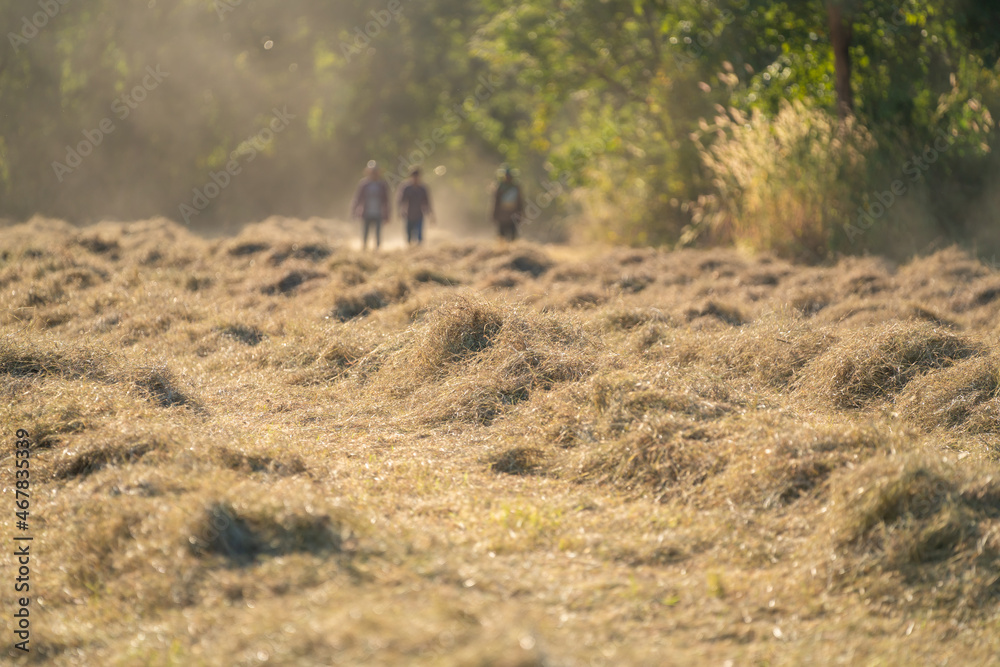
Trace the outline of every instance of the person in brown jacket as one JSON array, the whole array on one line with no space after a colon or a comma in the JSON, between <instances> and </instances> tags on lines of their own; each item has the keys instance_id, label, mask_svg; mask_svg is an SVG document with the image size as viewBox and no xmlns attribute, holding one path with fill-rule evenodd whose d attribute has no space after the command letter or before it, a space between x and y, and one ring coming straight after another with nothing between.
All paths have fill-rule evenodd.
<instances>
[{"instance_id":1,"label":"person in brown jacket","mask_svg":"<svg viewBox=\"0 0 1000 667\"><path fill-rule=\"evenodd\" d=\"M360 181L352 202L351 208L353 216L362 220L363 226L363 244L362 249L367 249L367 242L370 230L374 230L374 246L376 250L380 247L381 227L383 222L388 222L390 214L390 202L389 185L382 177L377 163L373 160L368 162L365 177Z\"/></svg>"},{"instance_id":2,"label":"person in brown jacket","mask_svg":"<svg viewBox=\"0 0 1000 667\"><path fill-rule=\"evenodd\" d=\"M421 181L419 168L414 168L411 172L411 177L400 189L398 201L398 207L406 225L407 244L422 244L423 236L423 224L425 216L433 215L427 186Z\"/></svg>"}]
</instances>

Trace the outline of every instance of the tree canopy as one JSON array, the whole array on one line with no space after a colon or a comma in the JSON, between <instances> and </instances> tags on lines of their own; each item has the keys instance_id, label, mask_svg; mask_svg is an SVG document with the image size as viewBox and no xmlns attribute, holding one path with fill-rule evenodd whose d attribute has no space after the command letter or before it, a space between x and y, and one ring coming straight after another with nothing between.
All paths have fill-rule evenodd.
<instances>
[{"instance_id":1,"label":"tree canopy","mask_svg":"<svg viewBox=\"0 0 1000 667\"><path fill-rule=\"evenodd\" d=\"M997 176L993 154L997 133L991 112L999 103L1000 6L983 0L800 0L774 3L760 0L536 0L511 4L493 0L335 1L157 0L125 8L108 0L20 3L0 2L8 44L0 52L0 215L20 219L39 213L78 221L163 215L198 226L254 220L269 214L337 216L365 161L375 157L396 175L416 163L445 167L448 180L474 198L500 163L516 165L530 192L557 182L571 193L542 215L576 221L572 229L617 242L679 244L726 239L810 254L857 247L858 210L871 212L871 200L903 179L908 194L895 196L877 233L861 228L864 246L921 212L920 226L929 236L970 237L995 210L987 185ZM279 132L270 126L277 112L287 120ZM205 206L183 214L201 192ZM935 160L912 164L931 147ZM947 137L947 149L932 149L939 137Z\"/></svg>"}]
</instances>

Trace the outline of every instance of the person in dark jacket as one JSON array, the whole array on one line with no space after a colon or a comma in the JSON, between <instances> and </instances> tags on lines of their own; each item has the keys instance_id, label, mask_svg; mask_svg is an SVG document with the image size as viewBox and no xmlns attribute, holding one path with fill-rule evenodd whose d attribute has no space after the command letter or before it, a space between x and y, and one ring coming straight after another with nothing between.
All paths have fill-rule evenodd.
<instances>
[{"instance_id":1,"label":"person in dark jacket","mask_svg":"<svg viewBox=\"0 0 1000 667\"><path fill-rule=\"evenodd\" d=\"M493 218L497 224L500 237L513 242L518 235L518 226L523 216L524 210L524 200L520 185L515 182L511 168L505 168L503 179L498 185L494 195Z\"/></svg>"},{"instance_id":2,"label":"person in dark jacket","mask_svg":"<svg viewBox=\"0 0 1000 667\"><path fill-rule=\"evenodd\" d=\"M374 246L376 250L380 247L381 227L382 223L388 221L390 213L390 200L388 183L382 178L378 165L375 161L369 161L366 171L366 176L360 181L352 202L351 208L353 216L362 220L363 226L363 249L367 249L367 242L370 230L374 230Z\"/></svg>"},{"instance_id":3,"label":"person in dark jacket","mask_svg":"<svg viewBox=\"0 0 1000 667\"><path fill-rule=\"evenodd\" d=\"M424 217L432 215L432 211L428 188L421 181L419 169L415 168L411 171L411 178L403 184L399 192L398 207L406 225L407 244L422 244Z\"/></svg>"}]
</instances>

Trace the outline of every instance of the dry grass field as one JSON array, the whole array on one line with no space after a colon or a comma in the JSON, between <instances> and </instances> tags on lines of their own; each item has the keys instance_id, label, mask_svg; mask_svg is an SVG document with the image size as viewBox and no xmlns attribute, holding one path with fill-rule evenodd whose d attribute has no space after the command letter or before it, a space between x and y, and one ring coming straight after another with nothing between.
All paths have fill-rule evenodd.
<instances>
[{"instance_id":1,"label":"dry grass field","mask_svg":"<svg viewBox=\"0 0 1000 667\"><path fill-rule=\"evenodd\" d=\"M847 258L826 266L806 266L724 250L670 252L467 242L366 254L343 246L318 222L266 221L230 238L204 239L168 222L105 224L84 229L40 220L3 229L0 238L0 422L3 426L3 551L12 552L15 429L31 435L32 653L12 651L13 557L3 559L3 662L63 665L599 665L1000 664L1000 272L953 248L900 265L878 258Z\"/></svg>"}]
</instances>

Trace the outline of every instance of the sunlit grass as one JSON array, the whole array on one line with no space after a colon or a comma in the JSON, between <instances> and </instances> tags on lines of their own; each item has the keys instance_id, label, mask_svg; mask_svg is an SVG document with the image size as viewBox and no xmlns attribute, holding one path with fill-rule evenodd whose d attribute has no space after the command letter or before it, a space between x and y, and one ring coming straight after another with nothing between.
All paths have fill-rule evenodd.
<instances>
[{"instance_id":1,"label":"sunlit grass","mask_svg":"<svg viewBox=\"0 0 1000 667\"><path fill-rule=\"evenodd\" d=\"M848 259L831 266L803 266L721 250L675 252L468 243L362 255L295 223L253 225L236 238L208 242L167 223L107 224L83 231L39 221L5 230L0 281L0 421L32 434L32 528L41 554L32 573L34 658L64 665L610 664L988 663L1000 654L1000 509L996 342L1000 275L953 248L898 268L876 258ZM16 530L9 512L0 518L6 536Z\"/></svg>"}]
</instances>

